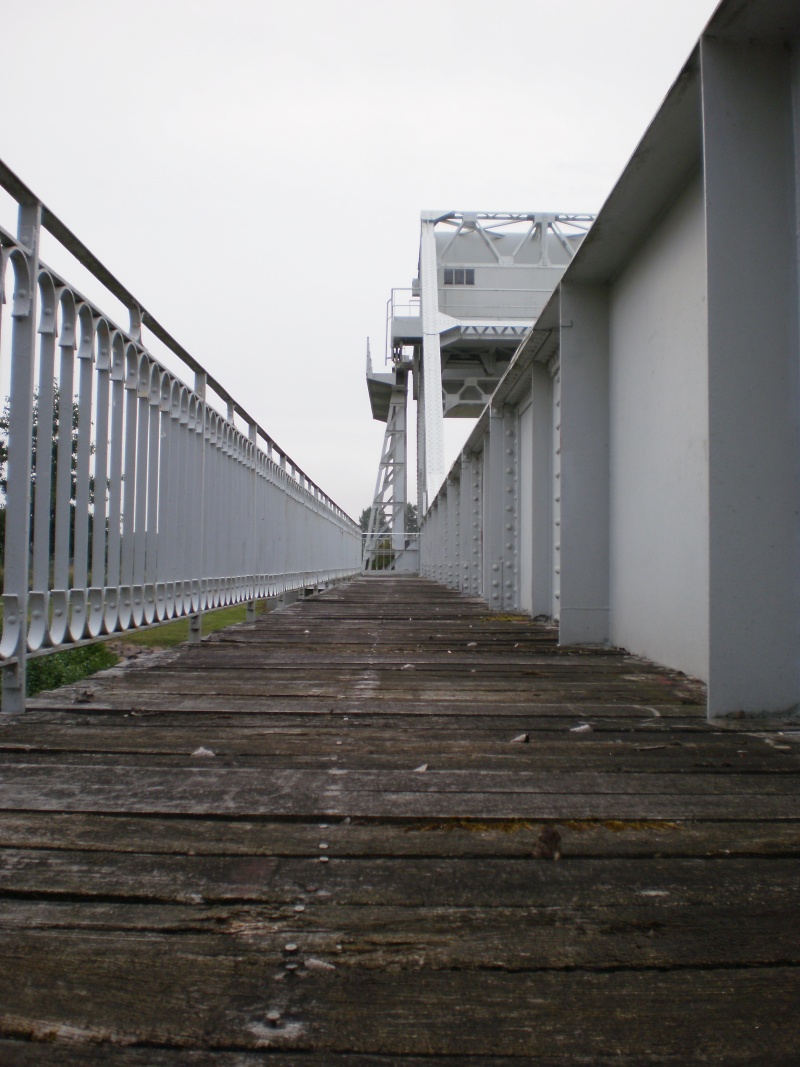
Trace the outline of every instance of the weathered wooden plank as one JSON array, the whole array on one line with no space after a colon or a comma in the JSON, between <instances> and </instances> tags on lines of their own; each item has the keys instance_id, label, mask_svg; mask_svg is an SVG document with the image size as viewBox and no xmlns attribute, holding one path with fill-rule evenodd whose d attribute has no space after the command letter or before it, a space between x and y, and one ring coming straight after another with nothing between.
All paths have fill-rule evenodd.
<instances>
[{"instance_id":1,"label":"weathered wooden plank","mask_svg":"<svg viewBox=\"0 0 800 1067\"><path fill-rule=\"evenodd\" d=\"M133 761L83 763L59 762L60 774L39 763L0 761L0 796L14 796L15 785L22 790L21 796L29 797L31 788L47 779L49 790L62 789L65 797L75 790L87 791L90 783L94 791L135 785L139 789L165 792L167 785L190 796L199 789L214 793L224 788L241 793L261 792L270 795L290 791L299 796L318 796L326 795L332 783L349 794L432 794L529 795L552 794L560 796L578 793L582 795L659 796L755 798L784 797L791 801L800 795L800 774L786 772L778 774L708 773L701 770L675 775L667 772L644 774L636 770L602 772L531 770L527 767L514 770L439 770L435 764L419 765L425 769L356 769L330 766L326 770L236 766L220 760L212 766L199 766L188 745L182 752L175 753L172 766L166 771ZM789 804L785 817L800 816L800 809ZM339 759L346 757L349 740L345 734Z\"/></svg>"},{"instance_id":2,"label":"weathered wooden plank","mask_svg":"<svg viewBox=\"0 0 800 1067\"><path fill-rule=\"evenodd\" d=\"M330 716L348 715L383 726L397 724L397 729L427 730L447 725L470 730L474 719L481 725L494 724L495 728L514 729L519 723L534 731L570 730L573 726L588 722L594 730L647 729L661 730L670 729L707 734L713 731L698 715L696 710L674 705L659 705L657 711L651 707L626 704L570 703L514 704L508 705L474 702L467 703L433 704L422 701L372 701L341 694L334 699L307 696L301 699L228 696L163 697L141 694L134 699L102 690L102 697L87 704L75 699L79 693L94 692L90 685L62 697L63 705L44 698L33 700L26 719L31 722L53 722L53 713L58 713L58 721L63 723L100 721L107 717L123 724L130 717L130 726L141 726L135 720L144 716L157 717L156 726L186 723L188 716L211 723L224 716L224 721L242 728L271 722L307 720L309 725Z\"/></svg>"},{"instance_id":3,"label":"weathered wooden plank","mask_svg":"<svg viewBox=\"0 0 800 1067\"><path fill-rule=\"evenodd\" d=\"M773 782L766 791L788 791L800 772L800 756L790 752L777 761L764 745L733 755L728 747L705 746L691 750L643 739L576 745L565 742L536 742L524 746L494 737L461 741L396 737L395 743L353 725L343 736L342 728L328 729L325 737L315 737L309 746L308 731L260 733L253 737L251 745L241 732L186 728L102 734L41 739L41 748L32 741L14 741L2 751L2 765L23 764L41 766L120 764L130 767L193 766L191 753L202 747L230 766L282 769L290 759L294 768L324 770L335 764L353 771L402 772L425 763L441 772L558 773L568 763L574 773L679 775L690 791L695 775L761 775L784 780L785 790Z\"/></svg>"},{"instance_id":4,"label":"weathered wooden plank","mask_svg":"<svg viewBox=\"0 0 800 1067\"><path fill-rule=\"evenodd\" d=\"M800 891L800 859L733 857L715 862L681 858L622 858L568 858L556 862L524 857L339 857L334 839L327 850L308 857L164 855L5 849L0 852L0 889L12 893L200 903L227 899L302 904L322 890L338 902L359 905L382 903L393 906L475 906L556 907L578 899L591 900L594 906L613 906L662 898L669 906L719 903L792 902Z\"/></svg>"},{"instance_id":5,"label":"weathered wooden plank","mask_svg":"<svg viewBox=\"0 0 800 1067\"><path fill-rule=\"evenodd\" d=\"M7 903L0 915L0 944L30 930L53 938L53 953L65 951L58 943L91 934L113 941L113 935L146 934L167 953L177 934L184 950L207 956L226 954L266 956L280 962L287 958L285 944L297 944L297 957L333 961L338 970L419 970L421 960L427 970L486 969L513 971L615 968L743 966L784 964L800 962L800 912L793 902L695 904L665 908L645 900L635 905L596 906L586 901L562 907L438 907L328 904L324 899L309 901L299 913L292 904L194 905L35 901L20 898ZM781 928L781 938L773 937L777 922Z\"/></svg>"},{"instance_id":6,"label":"weathered wooden plank","mask_svg":"<svg viewBox=\"0 0 800 1067\"><path fill-rule=\"evenodd\" d=\"M746 1053L759 1056L767 1046L777 1056L800 1055L800 1031L789 1023L800 995L800 972L790 967L709 970L573 972L433 971L422 969L391 973L309 969L287 976L279 960L255 956L245 961L227 953L203 956L179 940L168 953L146 938L76 939L68 958L53 956L52 938L33 935L5 947L0 979L2 1036L53 1039L65 1025L75 1041L133 1043L229 1050L290 1049L369 1054L546 1056L552 1053L591 1060L595 1053L679 1055L690 1038L692 1054L727 1064ZM9 983L9 957L24 977ZM267 1019L268 1012L280 1013L275 1026Z\"/></svg>"},{"instance_id":7,"label":"weathered wooden plank","mask_svg":"<svg viewBox=\"0 0 800 1067\"><path fill-rule=\"evenodd\" d=\"M260 1067L268 1062L279 1067L390 1067L397 1067L397 1057L327 1053L301 1053L297 1055L281 1052L234 1053L150 1048L146 1050L94 1045L71 1050L63 1046L22 1041L0 1041L1 1062L8 1067L92 1067L111 1063L119 1067L172 1067L176 1064L212 1064L216 1067ZM431 1057L403 1056L403 1063L413 1067L506 1067L512 1062L506 1057ZM564 1060L536 1059L542 1067L563 1067ZM630 1060L613 1057L615 1067L640 1067ZM753 1067L772 1067L773 1061L749 1060ZM664 1065L675 1064L676 1060L660 1058L649 1062ZM604 1057L593 1062L602 1065L612 1062ZM688 1062L683 1059L681 1067Z\"/></svg>"},{"instance_id":8,"label":"weathered wooden plank","mask_svg":"<svg viewBox=\"0 0 800 1067\"><path fill-rule=\"evenodd\" d=\"M338 856L530 856L541 832L543 824L521 819L482 822L459 819L440 821L419 820L407 823L382 822L313 824L179 816L165 819L119 815L27 811L23 813L5 813L0 821L0 847L65 849L79 851L295 856L317 855L322 837L335 847ZM553 824L561 834L561 852L566 856L766 856L800 856L800 822L767 822L637 821L563 821Z\"/></svg>"},{"instance_id":9,"label":"weathered wooden plank","mask_svg":"<svg viewBox=\"0 0 800 1067\"><path fill-rule=\"evenodd\" d=\"M475 818L600 819L791 819L800 819L800 794L780 792L769 794L750 785L737 792L731 776L696 775L697 787L691 794L685 781L648 784L647 790L625 791L626 775L553 776L549 793L545 774L533 776L515 792L513 783L491 791L492 774L487 772L478 784L469 772L456 781L453 772L441 772L442 787L437 789L435 772L425 774L386 772L374 775L353 771L252 770L221 765L143 769L123 766L66 766L55 768L10 764L3 769L0 784L0 811L17 809L194 814L282 815L319 815L432 818L462 816ZM592 783L593 792L580 792L577 782ZM711 792L723 783L726 793Z\"/></svg>"},{"instance_id":10,"label":"weathered wooden plank","mask_svg":"<svg viewBox=\"0 0 800 1067\"><path fill-rule=\"evenodd\" d=\"M654 741L642 734L652 732L649 718L647 731L633 727L622 732L605 730L601 736L569 736L569 729L539 729L528 748L510 743L520 735L509 733L507 723L494 717L457 721L438 719L438 738L428 721L412 730L407 722L391 733L385 731L386 722L368 714L339 713L323 717L262 715L243 725L241 715L209 724L207 715L177 720L161 714L153 723L135 722L143 716L101 715L49 715L43 720L32 711L27 721L0 729L0 752L27 751L107 751L118 745L127 751L165 751L185 746L187 736L199 736L247 752L249 741L255 751L282 754L279 745L296 746L301 733L307 751L309 731L313 731L315 748L323 751L330 743L334 731L346 730L352 735L362 734L376 756L401 749L410 750L437 740L439 753L479 759L500 755L517 760L535 760L551 754L563 759L586 759L596 752L629 760L677 760L679 768L687 764L687 757L722 757L733 761L734 769L743 767L743 758L763 757L764 770L793 765L790 758L800 759L800 745L795 737L772 733L768 739L739 734L734 744L728 734L706 731L688 739L672 736ZM295 749L287 746L282 755L298 755ZM474 743L481 738L486 742L482 747ZM776 761L775 751L786 754ZM134 728L125 734L123 727Z\"/></svg>"},{"instance_id":11,"label":"weathered wooden plank","mask_svg":"<svg viewBox=\"0 0 800 1067\"><path fill-rule=\"evenodd\" d=\"M439 714L467 714L487 713L496 705L498 714L530 714L538 704L558 704L560 716L566 703L578 706L571 714L611 716L619 705L633 707L627 716L652 718L654 713L632 703L637 695L645 706L657 708L660 715L687 718L686 706L677 705L666 694L648 693L642 688L571 686L528 687L517 691L486 688L470 691L430 687L379 689L349 687L343 692L333 683L314 686L277 682L269 688L252 685L238 684L233 692L222 684L211 687L205 692L181 685L159 687L131 686L128 691L110 691L105 694L105 707L113 707L115 699L135 708L150 706L167 710L199 712L217 702L217 707L225 709L246 706L253 710L296 710L314 702L322 704L342 700L352 707L378 711L390 715L394 709L404 714L423 713L412 705L440 704ZM579 706L591 704L603 700L604 708L592 710ZM35 707L58 706L40 700Z\"/></svg>"},{"instance_id":12,"label":"weathered wooden plank","mask_svg":"<svg viewBox=\"0 0 800 1067\"><path fill-rule=\"evenodd\" d=\"M398 1067L398 1057L368 1054L303 1052L298 1054L277 1050L258 1052L230 1052L202 1050L153 1048L137 1049L105 1045L80 1045L76 1048L39 1042L0 1040L0 1061L7 1067L95 1067L112 1063L116 1067L205 1067L209 1064L219 1067L263 1067L267 1064L277 1067ZM402 1067L507 1067L511 1064L532 1062L527 1056L523 1059L488 1056L421 1056L403 1054ZM590 1061L536 1056L537 1067L565 1067L565 1063L581 1063L588 1067L641 1067L642 1058L601 1054ZM795 1059L762 1057L743 1059L737 1058L725 1062L733 1067L746 1062L747 1067L795 1067ZM687 1057L659 1056L647 1060L657 1067L684 1067L697 1062ZM719 1062L703 1058L703 1064Z\"/></svg>"},{"instance_id":13,"label":"weathered wooden plank","mask_svg":"<svg viewBox=\"0 0 800 1067\"><path fill-rule=\"evenodd\" d=\"M440 693L445 697L452 691L454 674L460 677L458 687L462 694L495 695L502 702L519 693L533 695L556 691L566 693L591 686L602 692L606 689L635 693L640 701L655 700L660 703L681 702L682 686L644 675L632 675L608 665L602 670L585 663L532 667L510 664L502 671L493 661L449 658L446 664L431 663L416 657L405 657L389 667L377 663L348 668L333 664L322 670L318 663L238 664L234 661L221 668L211 665L203 667L203 682L211 693L228 693L233 671L236 675L234 686L241 692L289 692L312 693L318 688L348 688L361 689L381 695L421 690ZM157 689L164 692L186 692L197 685L196 670L165 669L136 677L131 670L108 671L103 681L120 690L126 688Z\"/></svg>"}]
</instances>

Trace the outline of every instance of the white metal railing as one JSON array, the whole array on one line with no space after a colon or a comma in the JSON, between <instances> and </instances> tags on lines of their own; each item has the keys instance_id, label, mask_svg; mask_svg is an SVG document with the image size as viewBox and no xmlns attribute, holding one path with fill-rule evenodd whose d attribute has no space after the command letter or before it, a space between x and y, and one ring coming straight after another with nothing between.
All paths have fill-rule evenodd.
<instances>
[{"instance_id":1,"label":"white metal railing","mask_svg":"<svg viewBox=\"0 0 800 1067\"><path fill-rule=\"evenodd\" d=\"M204 610L332 581L361 571L361 539L357 525L295 465L246 411L197 363L15 175L0 163L0 184L19 204L17 235L0 230L0 287L11 299L0 307L0 330L11 329L6 481L3 623L0 645L4 711L24 708L26 656L183 616L197 617ZM121 328L39 258L39 237L44 227L130 311L130 326ZM145 346L141 327L145 326L195 375L192 387L164 367ZM206 394L213 391L227 408L224 416L211 406Z\"/></svg>"}]
</instances>

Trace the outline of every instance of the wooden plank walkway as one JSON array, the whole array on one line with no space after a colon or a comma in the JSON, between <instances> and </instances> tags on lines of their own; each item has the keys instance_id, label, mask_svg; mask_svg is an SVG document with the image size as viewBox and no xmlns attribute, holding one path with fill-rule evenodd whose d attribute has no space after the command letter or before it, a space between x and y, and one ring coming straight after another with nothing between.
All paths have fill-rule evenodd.
<instances>
[{"instance_id":1,"label":"wooden plank walkway","mask_svg":"<svg viewBox=\"0 0 800 1067\"><path fill-rule=\"evenodd\" d=\"M800 731L797 724L710 726L704 720L699 685L616 651L557 649L552 630L519 617L491 615L483 604L417 579L368 577L182 649L37 699L25 717L0 719L0 1064L258 1067L503 1065L792 1064L800 1063L800 862Z\"/></svg>"}]
</instances>

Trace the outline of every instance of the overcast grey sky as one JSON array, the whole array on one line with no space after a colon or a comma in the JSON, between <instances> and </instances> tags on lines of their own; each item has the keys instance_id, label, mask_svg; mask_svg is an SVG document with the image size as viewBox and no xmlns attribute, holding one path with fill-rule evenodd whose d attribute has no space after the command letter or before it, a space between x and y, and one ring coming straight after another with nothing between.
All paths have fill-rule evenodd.
<instances>
[{"instance_id":1,"label":"overcast grey sky","mask_svg":"<svg viewBox=\"0 0 800 1067\"><path fill-rule=\"evenodd\" d=\"M0 111L0 155L335 500L356 517L372 496L384 426L371 421L364 377L366 337L379 356L383 350L385 302L392 286L407 286L416 271L420 209L598 211L716 5L716 0L410 0L402 4L370 0L25 0L2 11L3 105ZM450 431L450 454L467 427L457 422Z\"/></svg>"}]
</instances>

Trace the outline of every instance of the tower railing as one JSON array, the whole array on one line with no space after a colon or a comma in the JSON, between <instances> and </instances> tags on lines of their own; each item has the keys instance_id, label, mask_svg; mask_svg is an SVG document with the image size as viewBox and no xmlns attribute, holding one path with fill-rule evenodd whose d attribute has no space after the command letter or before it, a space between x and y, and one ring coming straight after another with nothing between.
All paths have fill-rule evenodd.
<instances>
[{"instance_id":1,"label":"tower railing","mask_svg":"<svg viewBox=\"0 0 800 1067\"><path fill-rule=\"evenodd\" d=\"M2 421L0 461L4 466L4 580L2 637L0 644L4 711L24 709L26 657L189 615L199 637L198 616L206 610L326 583L361 571L361 538L357 524L282 451L266 432L15 175L0 162L0 186L18 202L17 234L0 229L0 286L6 298L0 308L4 358L8 358L9 399ZM39 257L41 230L45 229L127 309L130 324L121 327ZM142 329L148 329L194 378L191 385L161 363L146 345ZM226 414L213 407L208 394L216 395Z\"/></svg>"},{"instance_id":2,"label":"tower railing","mask_svg":"<svg viewBox=\"0 0 800 1067\"><path fill-rule=\"evenodd\" d=\"M390 365L395 361L394 357L398 355L392 329L394 319L399 318L415 319L420 317L421 311L420 297L417 291L411 288L392 288L386 307L385 350L385 364Z\"/></svg>"}]
</instances>

